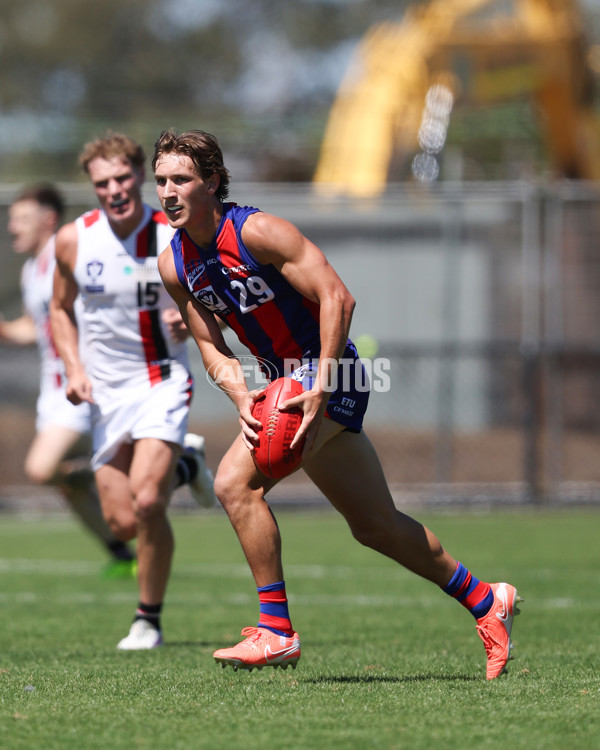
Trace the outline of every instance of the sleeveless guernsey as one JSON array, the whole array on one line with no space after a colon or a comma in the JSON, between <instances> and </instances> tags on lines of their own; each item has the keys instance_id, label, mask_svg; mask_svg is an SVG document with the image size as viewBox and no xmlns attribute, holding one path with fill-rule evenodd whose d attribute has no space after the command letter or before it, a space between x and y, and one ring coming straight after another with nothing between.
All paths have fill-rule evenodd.
<instances>
[{"instance_id":1,"label":"sleeveless guernsey","mask_svg":"<svg viewBox=\"0 0 600 750\"><path fill-rule=\"evenodd\" d=\"M153 386L170 378L175 368L189 369L185 342L173 342L162 320L163 310L174 305L161 281L157 266L157 256L169 243L172 233L163 214L145 205L143 220L137 229L124 240L119 239L113 232L104 213L98 208L77 218L78 248L74 275L79 287L82 306L82 352L87 374L95 388L114 390L123 387Z\"/></svg>"}]
</instances>

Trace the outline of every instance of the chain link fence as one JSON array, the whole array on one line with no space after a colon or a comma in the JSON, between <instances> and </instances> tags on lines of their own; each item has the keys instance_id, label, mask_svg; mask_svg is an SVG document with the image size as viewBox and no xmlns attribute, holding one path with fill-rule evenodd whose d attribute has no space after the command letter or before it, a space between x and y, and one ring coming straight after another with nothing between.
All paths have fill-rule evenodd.
<instances>
[{"instance_id":1,"label":"chain link fence","mask_svg":"<svg viewBox=\"0 0 600 750\"><path fill-rule=\"evenodd\" d=\"M496 503L533 504L596 502L600 499L600 256L597 249L600 224L600 186L584 184L445 184L427 191L410 187L392 187L378 200L358 202L317 195L307 185L237 185L232 199L288 218L321 247L358 301L351 334L359 342L374 385L365 427L379 453L397 504ZM1 499L23 483L21 464L33 429L37 374L36 352L0 347ZM196 351L190 348L197 383L191 425L207 437L209 460L214 469L238 426L230 401L209 384ZM0 279L0 309L7 318L19 313L18 272L20 261L12 256L6 229L6 209L14 189L0 186L0 232L4 272ZM95 204L87 185L64 185L70 218ZM284 481L279 492L310 498L308 483L302 472ZM233 340L233 351L243 353Z\"/></svg>"}]
</instances>

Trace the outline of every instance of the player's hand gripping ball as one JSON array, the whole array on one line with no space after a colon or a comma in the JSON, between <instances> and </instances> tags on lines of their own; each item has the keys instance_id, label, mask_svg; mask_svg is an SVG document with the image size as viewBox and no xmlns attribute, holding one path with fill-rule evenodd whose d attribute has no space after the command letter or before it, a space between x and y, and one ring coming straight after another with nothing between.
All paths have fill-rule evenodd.
<instances>
[{"instance_id":1,"label":"player's hand gripping ball","mask_svg":"<svg viewBox=\"0 0 600 750\"><path fill-rule=\"evenodd\" d=\"M291 444L302 421L303 413L298 406L285 411L280 411L278 406L287 400L302 393L304 389L300 383L287 377L281 377L270 383L259 398L253 404L252 415L261 422L263 428L258 431L259 443L252 455L256 466L266 476L279 479L293 472L298 466L302 459L303 440L292 449Z\"/></svg>"}]
</instances>

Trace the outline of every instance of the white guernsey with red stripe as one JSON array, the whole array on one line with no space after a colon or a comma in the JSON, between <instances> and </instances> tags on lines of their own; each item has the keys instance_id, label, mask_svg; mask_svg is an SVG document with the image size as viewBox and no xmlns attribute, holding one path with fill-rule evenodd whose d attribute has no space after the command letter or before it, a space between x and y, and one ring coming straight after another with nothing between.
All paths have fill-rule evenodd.
<instances>
[{"instance_id":1,"label":"white guernsey with red stripe","mask_svg":"<svg viewBox=\"0 0 600 750\"><path fill-rule=\"evenodd\" d=\"M74 406L65 398L65 375L64 364L56 349L50 326L49 313L49 304L52 294L55 265L55 238L54 234L37 256L28 258L23 267L21 277L21 289L24 308L34 322L40 359L40 390L36 407L36 429L40 431L52 426L60 425L81 433L89 432L90 427L89 404ZM79 309L79 302L76 302L76 314Z\"/></svg>"},{"instance_id":2,"label":"white guernsey with red stripe","mask_svg":"<svg viewBox=\"0 0 600 750\"><path fill-rule=\"evenodd\" d=\"M24 308L34 322L40 358L41 373L40 390L64 389L64 366L55 347L50 327L49 314L49 301L52 295L53 281L55 266L55 238L54 234L37 256L28 258L23 266L21 274L21 290Z\"/></svg>"},{"instance_id":3,"label":"white guernsey with red stripe","mask_svg":"<svg viewBox=\"0 0 600 750\"><path fill-rule=\"evenodd\" d=\"M162 213L144 205L144 219L135 231L123 241L114 234L104 213L98 208L77 218L78 244L75 277L79 287L82 306L80 339L84 366L96 392L158 384L170 378L175 367L189 370L185 343L173 342L162 320L163 310L174 305L161 281L157 265L158 254L170 243L172 231Z\"/></svg>"}]
</instances>

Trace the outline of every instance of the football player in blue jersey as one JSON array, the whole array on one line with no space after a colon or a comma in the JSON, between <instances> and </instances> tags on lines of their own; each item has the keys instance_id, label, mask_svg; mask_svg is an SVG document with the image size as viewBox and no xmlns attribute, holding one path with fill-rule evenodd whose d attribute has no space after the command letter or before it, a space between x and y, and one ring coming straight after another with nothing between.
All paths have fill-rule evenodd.
<instances>
[{"instance_id":1,"label":"football player in blue jersey","mask_svg":"<svg viewBox=\"0 0 600 750\"><path fill-rule=\"evenodd\" d=\"M301 381L306 390L283 405L301 407L303 418L295 443L306 437L302 469L346 520L355 538L437 585L472 612L487 655L487 679L494 679L504 671L511 649L510 634L519 594L512 584L482 582L445 550L433 532L395 507L379 459L361 425L368 400L361 378L342 378L342 367L361 368L354 346L348 338L355 300L319 248L287 220L228 202L229 177L218 142L209 134L199 130L178 134L170 129L158 137L152 162L159 200L175 235L159 258L160 274L198 346L206 368L238 408L241 431L222 460L215 479L215 491L238 536L257 585L260 611L258 625L241 630L245 638L234 647L216 650L214 657L219 664L246 669L296 665L300 656L300 640L291 623L283 574L279 528L264 496L277 482L258 471L252 458L260 424L252 415L252 406L259 393L247 389L241 364L224 341L217 319L230 326L246 346L272 368L272 377L291 376Z\"/></svg>"}]
</instances>

